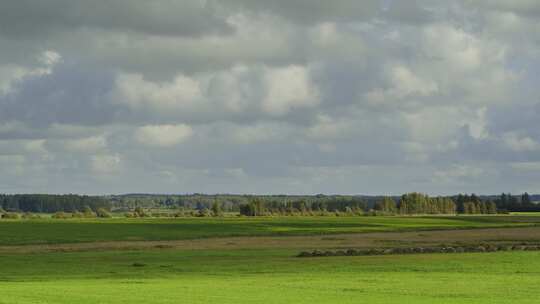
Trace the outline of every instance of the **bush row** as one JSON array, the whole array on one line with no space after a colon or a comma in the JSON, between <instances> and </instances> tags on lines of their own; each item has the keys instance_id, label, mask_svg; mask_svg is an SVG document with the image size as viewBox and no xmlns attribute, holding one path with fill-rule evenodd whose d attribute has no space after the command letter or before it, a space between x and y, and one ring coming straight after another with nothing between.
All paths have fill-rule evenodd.
<instances>
[{"instance_id":1,"label":"bush row","mask_svg":"<svg viewBox=\"0 0 540 304\"><path fill-rule=\"evenodd\" d=\"M31 213L25 213L21 214L14 212L3 212L5 213L0 213L0 218L5 219L21 219L19 218L26 219L38 219L42 218L40 215Z\"/></svg>"},{"instance_id":2,"label":"bush row","mask_svg":"<svg viewBox=\"0 0 540 304\"><path fill-rule=\"evenodd\" d=\"M306 251L300 252L296 257L314 257L337 256L359 256L380 255L403 254L439 253L454 253L477 252L515 251L535 251L540 250L540 246L538 245L525 244L515 245L501 245L481 244L483 245L467 246L450 246L428 247L407 247L385 248L381 248L363 249L359 250L355 249L328 251L314 250L310 252Z\"/></svg>"},{"instance_id":3,"label":"bush row","mask_svg":"<svg viewBox=\"0 0 540 304\"><path fill-rule=\"evenodd\" d=\"M58 219L79 218L97 218L95 217L104 218L111 218L112 216L110 212L102 208L100 208L95 212L93 211L88 209L83 212L76 211L72 213L68 213L61 211L56 213L52 215L52 218Z\"/></svg>"}]
</instances>

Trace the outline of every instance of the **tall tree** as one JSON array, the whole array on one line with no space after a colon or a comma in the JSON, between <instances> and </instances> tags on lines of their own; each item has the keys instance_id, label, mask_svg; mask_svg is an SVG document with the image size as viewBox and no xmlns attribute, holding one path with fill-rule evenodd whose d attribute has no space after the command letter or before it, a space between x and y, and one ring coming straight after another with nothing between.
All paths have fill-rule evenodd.
<instances>
[{"instance_id":1,"label":"tall tree","mask_svg":"<svg viewBox=\"0 0 540 304\"><path fill-rule=\"evenodd\" d=\"M526 191L521 197L521 204L524 206L531 206L532 204L529 194Z\"/></svg>"}]
</instances>

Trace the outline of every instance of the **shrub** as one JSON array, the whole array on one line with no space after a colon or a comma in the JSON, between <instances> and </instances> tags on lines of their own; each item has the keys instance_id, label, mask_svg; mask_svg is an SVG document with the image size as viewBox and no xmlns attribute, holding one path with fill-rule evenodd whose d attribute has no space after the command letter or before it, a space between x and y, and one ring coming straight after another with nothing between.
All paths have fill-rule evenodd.
<instances>
[{"instance_id":1,"label":"shrub","mask_svg":"<svg viewBox=\"0 0 540 304\"><path fill-rule=\"evenodd\" d=\"M22 215L23 220L24 219L40 219L41 217L41 216L37 214L34 214L27 212Z\"/></svg>"},{"instance_id":2,"label":"shrub","mask_svg":"<svg viewBox=\"0 0 540 304\"><path fill-rule=\"evenodd\" d=\"M70 215L74 218L84 218L85 216L86 215L81 212L77 211L74 212Z\"/></svg>"},{"instance_id":3,"label":"shrub","mask_svg":"<svg viewBox=\"0 0 540 304\"><path fill-rule=\"evenodd\" d=\"M136 207L133 213L134 217L148 217L149 215L140 207Z\"/></svg>"},{"instance_id":4,"label":"shrub","mask_svg":"<svg viewBox=\"0 0 540 304\"><path fill-rule=\"evenodd\" d=\"M141 263L136 262L131 265L134 267L143 267L147 265L143 263Z\"/></svg>"},{"instance_id":5,"label":"shrub","mask_svg":"<svg viewBox=\"0 0 540 304\"><path fill-rule=\"evenodd\" d=\"M90 207L86 206L84 208L84 217L87 218L92 218L96 217L96 214Z\"/></svg>"},{"instance_id":6,"label":"shrub","mask_svg":"<svg viewBox=\"0 0 540 304\"><path fill-rule=\"evenodd\" d=\"M204 209L200 209L197 215L199 217L209 217L213 215L211 211L209 209L205 208Z\"/></svg>"},{"instance_id":7,"label":"shrub","mask_svg":"<svg viewBox=\"0 0 540 304\"><path fill-rule=\"evenodd\" d=\"M59 211L52 215L52 218L57 219L65 219L69 218L69 214L62 211Z\"/></svg>"},{"instance_id":8,"label":"shrub","mask_svg":"<svg viewBox=\"0 0 540 304\"><path fill-rule=\"evenodd\" d=\"M181 217L185 217L186 215L184 211L185 210L181 210L176 212L172 215L176 218Z\"/></svg>"},{"instance_id":9,"label":"shrub","mask_svg":"<svg viewBox=\"0 0 540 304\"><path fill-rule=\"evenodd\" d=\"M111 213L106 210L103 208L99 208L96 213L97 215L97 217L102 218L110 218L112 217Z\"/></svg>"},{"instance_id":10,"label":"shrub","mask_svg":"<svg viewBox=\"0 0 540 304\"><path fill-rule=\"evenodd\" d=\"M7 219L19 219L20 217L18 213L15 213L10 212L2 214L2 218Z\"/></svg>"}]
</instances>

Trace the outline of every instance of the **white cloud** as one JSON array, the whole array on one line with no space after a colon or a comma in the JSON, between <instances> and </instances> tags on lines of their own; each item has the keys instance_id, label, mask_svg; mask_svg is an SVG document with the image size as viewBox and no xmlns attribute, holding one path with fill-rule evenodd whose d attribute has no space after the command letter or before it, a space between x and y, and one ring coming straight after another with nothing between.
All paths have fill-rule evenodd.
<instances>
[{"instance_id":1,"label":"white cloud","mask_svg":"<svg viewBox=\"0 0 540 304\"><path fill-rule=\"evenodd\" d=\"M405 66L394 66L391 71L391 80L394 86L395 90L395 95L398 97L405 97L412 94L417 94L423 96L428 96L433 94L438 91L438 85L432 80L422 79L416 75L412 74L414 73Z\"/></svg>"},{"instance_id":2,"label":"white cloud","mask_svg":"<svg viewBox=\"0 0 540 304\"><path fill-rule=\"evenodd\" d=\"M33 153L43 154L43 155L48 153L47 149L45 147L46 140L44 139L39 139L35 140L31 140L25 141L24 145L24 149L26 152Z\"/></svg>"},{"instance_id":3,"label":"white cloud","mask_svg":"<svg viewBox=\"0 0 540 304\"><path fill-rule=\"evenodd\" d=\"M67 150L78 152L93 152L102 150L107 147L107 142L106 137L102 135L97 135L99 136L94 136L66 141L65 146Z\"/></svg>"},{"instance_id":4,"label":"white cloud","mask_svg":"<svg viewBox=\"0 0 540 304\"><path fill-rule=\"evenodd\" d=\"M265 76L265 81L267 93L262 103L262 107L264 111L272 115L282 115L287 113L293 109L316 106L319 102L317 89L311 84L309 73L305 67L297 66L290 66L285 68L267 69Z\"/></svg>"},{"instance_id":5,"label":"white cloud","mask_svg":"<svg viewBox=\"0 0 540 304\"><path fill-rule=\"evenodd\" d=\"M51 50L47 50L40 55L39 60L42 63L46 66L49 67L56 65L62 58L60 54L55 51Z\"/></svg>"},{"instance_id":6,"label":"white cloud","mask_svg":"<svg viewBox=\"0 0 540 304\"><path fill-rule=\"evenodd\" d=\"M487 138L485 109L481 108L476 111L468 107L444 106L437 106L435 107L426 107L413 111L404 113L403 118L412 139L432 144L439 143L444 143L451 140L463 127L467 127L470 136L477 139Z\"/></svg>"},{"instance_id":7,"label":"white cloud","mask_svg":"<svg viewBox=\"0 0 540 304\"><path fill-rule=\"evenodd\" d=\"M36 66L26 66L15 64L0 65L0 96L9 92L13 84L29 76L40 76L50 74L55 65L59 63L61 59L61 55L55 51L47 50L37 56L38 61L40 64Z\"/></svg>"},{"instance_id":8,"label":"white cloud","mask_svg":"<svg viewBox=\"0 0 540 304\"><path fill-rule=\"evenodd\" d=\"M414 103L416 97L427 97L436 94L439 90L438 84L434 80L421 77L412 72L410 68L400 64L397 64L387 69L387 71L385 76L389 89L376 88L366 93L365 96L366 100L373 106L387 105L402 106L404 100L412 99Z\"/></svg>"},{"instance_id":9,"label":"white cloud","mask_svg":"<svg viewBox=\"0 0 540 304\"><path fill-rule=\"evenodd\" d=\"M177 125L149 125L138 128L135 133L135 139L140 143L144 145L162 147L170 147L181 143L190 138L193 134L192 128L188 125L182 124Z\"/></svg>"},{"instance_id":10,"label":"white cloud","mask_svg":"<svg viewBox=\"0 0 540 304\"><path fill-rule=\"evenodd\" d=\"M144 79L142 75L135 74L119 75L116 80L116 88L112 95L113 100L118 103L125 104L134 109L142 111L151 111L166 116L188 118L191 114L213 116L216 111L223 111L219 114L229 115L256 110L270 116L280 116L298 109L313 107L319 104L318 90L311 81L308 68L294 65L281 68L274 68L261 65L250 66L236 65L227 70L199 74L189 77L182 74L177 75L172 82L155 82Z\"/></svg>"},{"instance_id":11,"label":"white cloud","mask_svg":"<svg viewBox=\"0 0 540 304\"><path fill-rule=\"evenodd\" d=\"M502 141L506 147L514 151L518 152L531 151L535 151L540 150L540 143L531 138L527 136L522 137L517 134L510 132L511 133L506 133L502 135Z\"/></svg>"},{"instance_id":12,"label":"white cloud","mask_svg":"<svg viewBox=\"0 0 540 304\"><path fill-rule=\"evenodd\" d=\"M141 74L120 74L116 80L116 84L119 94L117 102L126 103L135 108L148 107L163 113L173 110L186 109L196 106L197 101L201 98L201 91L198 82L183 75L177 76L172 82L162 83L155 83L145 80Z\"/></svg>"}]
</instances>

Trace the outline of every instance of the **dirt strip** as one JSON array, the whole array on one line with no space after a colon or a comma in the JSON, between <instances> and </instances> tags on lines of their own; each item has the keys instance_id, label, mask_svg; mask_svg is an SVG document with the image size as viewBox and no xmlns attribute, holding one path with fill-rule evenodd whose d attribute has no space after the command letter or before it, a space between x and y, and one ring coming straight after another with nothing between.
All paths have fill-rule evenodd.
<instances>
[{"instance_id":1,"label":"dirt strip","mask_svg":"<svg viewBox=\"0 0 540 304\"><path fill-rule=\"evenodd\" d=\"M108 250L128 250L151 249L159 250L170 249L188 250L221 249L274 249L278 248L285 249L331 249L354 248L393 247L418 245L423 246L434 246L442 244L475 244L483 242L494 243L540 242L540 227L524 227L522 228L499 228L460 230L432 231L404 232L387 232L309 236L244 237L214 238L187 240L163 241L125 241L59 244L49 244L10 246L0 246L0 254L18 253L62 252Z\"/></svg>"}]
</instances>

